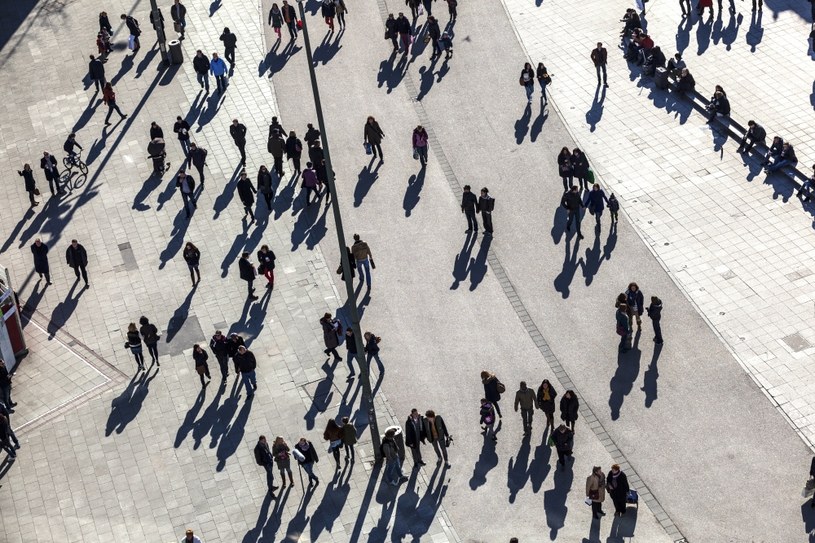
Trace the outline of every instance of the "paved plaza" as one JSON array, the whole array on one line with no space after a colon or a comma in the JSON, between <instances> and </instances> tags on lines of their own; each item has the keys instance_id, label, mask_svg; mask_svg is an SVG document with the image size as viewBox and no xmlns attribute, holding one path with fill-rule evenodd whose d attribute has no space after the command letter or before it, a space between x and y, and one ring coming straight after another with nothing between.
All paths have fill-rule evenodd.
<instances>
[{"instance_id":1,"label":"paved plaza","mask_svg":"<svg viewBox=\"0 0 815 543\"><path fill-rule=\"evenodd\" d=\"M0 104L0 164L7 175L0 264L10 268L23 310L29 353L16 368L12 422L22 445L15 462L0 465L0 541L179 541L189 526L206 542L482 542L531 541L626 542L815 542L815 510L800 495L815 444L815 388L810 361L815 349L812 294L815 208L800 203L787 179L762 174L755 158L743 160L734 141L711 129L700 114L641 76L616 47L626 2L592 0L578 6L550 0L503 0L502 4L459 1L452 58L431 60L420 17L411 54L393 54L383 34L387 13L409 12L403 1L348 1L347 28L329 33L315 0L304 4L347 241L357 232L369 243L377 264L370 293L357 288L363 330L380 335L384 371L372 370L380 433L416 408L441 413L453 437L449 468L437 463L431 446L421 448L427 465L415 470L409 453L402 486L391 487L374 459L361 383L343 363L325 359L319 317L329 311L349 322L332 211L322 204L306 206L289 162L270 211L259 196L254 223L246 223L236 189L240 156L228 133L233 118L247 126L247 172L253 181L260 165L272 166L265 139L273 115L302 139L307 123L317 123L302 35L291 45L284 26L280 42L268 24L270 0L185 1L188 13L183 65L162 67L146 0L100 3L87 0L25 2L0 4L0 65L5 75ZM667 55L681 49L703 95L723 84L740 124L752 118L795 144L802 172L815 160L815 145L807 136L814 112L809 2L770 0L754 15L747 0L703 23L681 20L678 2L650 0L646 28ZM600 183L621 201L620 224L596 229L586 213L581 241L566 230L555 154L564 146L583 148ZM572 465L561 471L539 410L528 438L511 404L521 379L536 389L543 378L581 398ZM194 343L206 343L216 329L241 334L258 359L258 390L252 401L235 378L201 388L191 357ZM307 489L296 472L294 486L270 496L252 451L259 434L310 439L318 449L320 485ZM613 301L631 280L663 300L665 345L655 345L647 318L628 353L617 353ZM593 520L583 483L594 465L607 470L619 462L641 499L618 519L607 497L606 518ZM206 184L189 220L174 180L184 155L171 130L178 115L190 122L193 141L207 149ZM112 17L115 49L104 67L127 118L104 127L106 108L86 74L101 8ZM222 52L219 36L226 25L238 36L235 70L224 95L200 90L190 61L196 50ZM73 176L65 196L51 198L38 161L44 149L62 158L61 143L72 130L85 148L88 176ZM459 205L463 185L487 186L496 200L494 237L467 234ZM277 253L275 288L250 301L236 264L243 250L253 254L265 243ZM495 445L478 432L479 372L493 370L507 386ZM160 329L160 365L139 373L125 344L127 326L143 314ZM322 433L328 419L350 416L358 434L357 461L335 470ZM524 61L544 62L555 79L547 108L535 97L529 109L517 81ZM151 120L163 127L171 169L158 179L146 151ZM63 255L72 237L88 249L90 288L75 280ZM373 114L383 129L384 164L365 155L362 123ZM589 53L598 40L609 47L609 89L597 90ZM37 280L29 247L38 236L48 244L53 286ZM33 166L43 202L31 210L17 171L28 161ZM181 251L188 240L200 248L202 282L192 289ZM412 158L411 131L421 123L430 135L427 168ZM119 13L131 13L142 23L142 49L133 55ZM431 5L442 27L448 23L447 5L439 0ZM161 1L172 38L168 1Z\"/></svg>"}]
</instances>

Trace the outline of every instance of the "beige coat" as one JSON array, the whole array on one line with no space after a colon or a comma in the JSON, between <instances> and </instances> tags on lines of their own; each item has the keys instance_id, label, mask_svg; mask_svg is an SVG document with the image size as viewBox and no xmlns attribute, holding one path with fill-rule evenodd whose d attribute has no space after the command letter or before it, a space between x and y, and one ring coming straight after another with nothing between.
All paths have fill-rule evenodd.
<instances>
[{"instance_id":1,"label":"beige coat","mask_svg":"<svg viewBox=\"0 0 815 543\"><path fill-rule=\"evenodd\" d=\"M605 475L601 472L597 475L592 474L586 479L586 494L587 498L593 490L599 491L599 498L591 501L598 503L604 502L605 498Z\"/></svg>"}]
</instances>

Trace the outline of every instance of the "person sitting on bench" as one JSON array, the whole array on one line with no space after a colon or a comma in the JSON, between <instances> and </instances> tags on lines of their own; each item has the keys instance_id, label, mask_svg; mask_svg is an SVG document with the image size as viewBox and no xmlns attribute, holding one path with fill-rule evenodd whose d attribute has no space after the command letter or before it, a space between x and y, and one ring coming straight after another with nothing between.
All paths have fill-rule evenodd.
<instances>
[{"instance_id":1,"label":"person sitting on bench","mask_svg":"<svg viewBox=\"0 0 815 543\"><path fill-rule=\"evenodd\" d=\"M798 161L794 151L793 147L790 143L786 142L783 145L780 155L776 157L774 161L766 166L764 170L767 173L774 172L790 165L794 167Z\"/></svg>"},{"instance_id":2,"label":"person sitting on bench","mask_svg":"<svg viewBox=\"0 0 815 543\"><path fill-rule=\"evenodd\" d=\"M667 63L667 68L668 72L675 77L679 77L681 73L682 69L686 68L686 64L679 52L677 52Z\"/></svg>"},{"instance_id":3,"label":"person sitting on bench","mask_svg":"<svg viewBox=\"0 0 815 543\"><path fill-rule=\"evenodd\" d=\"M708 124L713 121L717 114L724 116L729 116L730 110L730 104L723 90L717 90L711 98L707 108L709 115Z\"/></svg>"},{"instance_id":4,"label":"person sitting on bench","mask_svg":"<svg viewBox=\"0 0 815 543\"><path fill-rule=\"evenodd\" d=\"M665 67L666 58L659 46L654 46L647 56L645 64L643 66L643 73L648 76L654 76L657 67Z\"/></svg>"},{"instance_id":5,"label":"person sitting on bench","mask_svg":"<svg viewBox=\"0 0 815 543\"><path fill-rule=\"evenodd\" d=\"M813 164L813 175L803 183L802 187L798 190L796 195L798 198L802 198L802 193L805 192L807 197L802 201L807 202L811 200L812 196L815 191L815 164Z\"/></svg>"},{"instance_id":6,"label":"person sitting on bench","mask_svg":"<svg viewBox=\"0 0 815 543\"><path fill-rule=\"evenodd\" d=\"M743 153L749 153L756 143L764 144L766 137L766 132L763 127L758 124L753 120L748 120L748 129L745 134L745 136L736 152Z\"/></svg>"},{"instance_id":7,"label":"person sitting on bench","mask_svg":"<svg viewBox=\"0 0 815 543\"><path fill-rule=\"evenodd\" d=\"M680 73L674 86L675 90L680 93L684 93L693 92L695 89L695 80L687 68L683 68Z\"/></svg>"},{"instance_id":8,"label":"person sitting on bench","mask_svg":"<svg viewBox=\"0 0 815 543\"><path fill-rule=\"evenodd\" d=\"M783 149L784 142L782 138L778 136L775 136L761 164L763 166L769 165L772 161L776 160L781 153Z\"/></svg>"}]
</instances>

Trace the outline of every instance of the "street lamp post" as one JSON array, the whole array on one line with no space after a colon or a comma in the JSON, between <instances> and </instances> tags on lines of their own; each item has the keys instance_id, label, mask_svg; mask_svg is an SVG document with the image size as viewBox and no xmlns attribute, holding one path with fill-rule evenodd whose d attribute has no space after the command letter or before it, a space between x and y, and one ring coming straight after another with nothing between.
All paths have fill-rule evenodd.
<instances>
[{"instance_id":1,"label":"street lamp post","mask_svg":"<svg viewBox=\"0 0 815 543\"><path fill-rule=\"evenodd\" d=\"M328 187L332 202L332 209L335 223L343 273L347 294L347 304L350 312L352 329L354 333L357 349L357 358L359 363L364 397L368 406L368 420L374 454L377 461L380 460L380 440L368 365L367 366L359 317L351 272L351 263L347 255L345 239L335 183L334 174L331 164L329 148L319 92L307 28L307 24L302 0L298 0L300 18L303 23L302 33L304 38L305 48L318 123L322 138Z\"/></svg>"},{"instance_id":2,"label":"street lamp post","mask_svg":"<svg viewBox=\"0 0 815 543\"><path fill-rule=\"evenodd\" d=\"M151 12L155 27L162 59L169 66L169 61L166 44L166 37L161 19L161 14L157 4L157 0L150 0L151 4Z\"/></svg>"}]
</instances>

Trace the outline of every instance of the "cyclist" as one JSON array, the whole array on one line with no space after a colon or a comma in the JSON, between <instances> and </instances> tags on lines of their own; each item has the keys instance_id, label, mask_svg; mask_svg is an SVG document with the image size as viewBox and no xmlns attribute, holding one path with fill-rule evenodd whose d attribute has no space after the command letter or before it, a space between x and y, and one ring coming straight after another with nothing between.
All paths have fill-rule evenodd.
<instances>
[{"instance_id":1,"label":"cyclist","mask_svg":"<svg viewBox=\"0 0 815 543\"><path fill-rule=\"evenodd\" d=\"M78 147L80 151L84 148L76 141L76 133L71 133L66 140L63 146L64 151L68 154L69 161L73 164L77 164L77 159L76 161L77 154L74 150L74 148Z\"/></svg>"}]
</instances>

